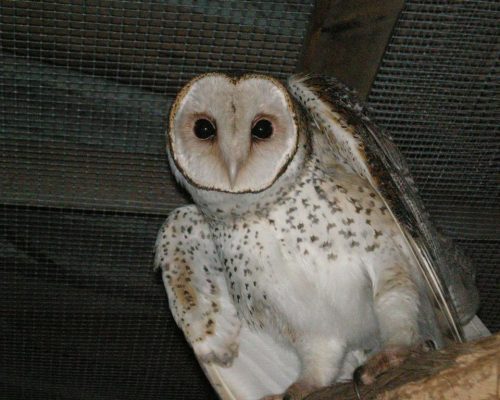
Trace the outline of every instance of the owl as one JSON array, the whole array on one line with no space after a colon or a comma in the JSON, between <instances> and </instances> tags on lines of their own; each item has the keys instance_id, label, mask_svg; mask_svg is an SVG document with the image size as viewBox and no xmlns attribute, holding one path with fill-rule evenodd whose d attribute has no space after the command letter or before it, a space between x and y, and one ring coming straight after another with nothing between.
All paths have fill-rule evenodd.
<instances>
[{"instance_id":1,"label":"owl","mask_svg":"<svg viewBox=\"0 0 500 400\"><path fill-rule=\"evenodd\" d=\"M441 348L447 337L463 340L461 325L474 315L478 302L471 269L449 243L444 241L429 222L404 161L388 135L377 129L368 117L366 111L347 88L334 79L317 76L292 76L285 84L271 77L257 74L231 75L211 73L194 78L180 91L170 111L167 136L168 159L175 178L190 194L195 204L175 209L160 229L156 244L155 263L161 270L172 313L217 393L224 399L301 399L313 390L351 377L356 369L360 383L369 384L386 367L428 342Z\"/></svg>"}]
</instances>

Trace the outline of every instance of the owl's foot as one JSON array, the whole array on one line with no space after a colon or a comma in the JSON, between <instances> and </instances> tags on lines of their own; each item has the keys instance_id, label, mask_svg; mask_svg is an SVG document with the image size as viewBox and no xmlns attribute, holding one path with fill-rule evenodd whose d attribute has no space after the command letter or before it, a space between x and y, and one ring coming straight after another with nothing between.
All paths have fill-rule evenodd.
<instances>
[{"instance_id":1,"label":"owl's foot","mask_svg":"<svg viewBox=\"0 0 500 400\"><path fill-rule=\"evenodd\" d=\"M274 395L266 396L260 400L302 400L316 389L310 386L300 382L296 382L289 387L286 392L278 395Z\"/></svg>"},{"instance_id":2,"label":"owl's foot","mask_svg":"<svg viewBox=\"0 0 500 400\"><path fill-rule=\"evenodd\" d=\"M362 384L369 385L375 382L376 378L391 368L397 367L403 364L408 359L416 355L436 349L436 347L433 341L430 340L414 346L390 346L375 354L365 362L366 363L356 369L353 374L353 379L355 386Z\"/></svg>"}]
</instances>

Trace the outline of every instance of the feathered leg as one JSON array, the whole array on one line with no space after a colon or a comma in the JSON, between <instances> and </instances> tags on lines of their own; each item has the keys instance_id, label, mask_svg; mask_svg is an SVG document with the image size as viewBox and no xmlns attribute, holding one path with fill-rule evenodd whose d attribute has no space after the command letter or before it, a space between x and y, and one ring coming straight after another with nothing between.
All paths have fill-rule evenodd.
<instances>
[{"instance_id":1,"label":"feathered leg","mask_svg":"<svg viewBox=\"0 0 500 400\"><path fill-rule=\"evenodd\" d=\"M261 400L301 400L313 391L331 384L339 373L346 353L346 348L345 344L335 339L327 338L310 337L303 339L297 347L298 354L301 361L301 373L298 379L283 394L267 396Z\"/></svg>"},{"instance_id":2,"label":"feathered leg","mask_svg":"<svg viewBox=\"0 0 500 400\"><path fill-rule=\"evenodd\" d=\"M374 303L382 341L382 350L368 359L366 363L355 371L353 378L357 383L370 384L381 374L390 368L401 365L410 355L428 349L427 345L422 342L422 338L419 331L418 320L420 304L419 293L416 285L405 268L396 264L383 270L374 284Z\"/></svg>"}]
</instances>

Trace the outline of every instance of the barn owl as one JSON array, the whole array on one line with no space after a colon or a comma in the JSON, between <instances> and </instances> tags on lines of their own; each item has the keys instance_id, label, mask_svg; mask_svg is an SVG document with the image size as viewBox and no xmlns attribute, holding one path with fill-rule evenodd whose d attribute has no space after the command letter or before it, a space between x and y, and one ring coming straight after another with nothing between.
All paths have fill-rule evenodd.
<instances>
[{"instance_id":1,"label":"barn owl","mask_svg":"<svg viewBox=\"0 0 500 400\"><path fill-rule=\"evenodd\" d=\"M254 74L235 76L212 72L193 79L180 91L169 113L166 153L175 178L189 192L195 204L174 209L157 234L155 265L161 269L172 313L217 392L224 399L300 399L313 390L350 377L358 365L372 366L363 371L362 382L369 383L376 375L381 360L400 355L430 340L440 348L446 335L462 340L461 325L474 315L478 301L471 271L431 227L401 156L388 136L371 124L364 109L346 88L335 79L316 76L293 76L285 84L269 76Z\"/></svg>"}]
</instances>

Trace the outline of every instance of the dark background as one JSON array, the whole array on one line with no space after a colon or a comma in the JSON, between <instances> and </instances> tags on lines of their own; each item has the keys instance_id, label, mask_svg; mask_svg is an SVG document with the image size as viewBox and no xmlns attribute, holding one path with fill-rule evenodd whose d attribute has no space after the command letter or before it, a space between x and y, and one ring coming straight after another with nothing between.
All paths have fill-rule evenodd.
<instances>
[{"instance_id":1,"label":"dark background","mask_svg":"<svg viewBox=\"0 0 500 400\"><path fill-rule=\"evenodd\" d=\"M499 295L498 178L498 107L499 3L494 1L408 1L400 15L404 1L154 1L1 1L0 10L0 399L206 399L215 397L170 315L160 277L152 269L152 252L157 229L171 209L188 201L173 184L164 153L164 121L170 102L181 85L194 76L207 71L235 69L261 72L284 78L298 69L335 75L359 91L373 109L374 120L391 133L406 156L426 204L436 224L460 244L476 265L482 301L480 317L493 332L500 329Z\"/></svg>"}]
</instances>

